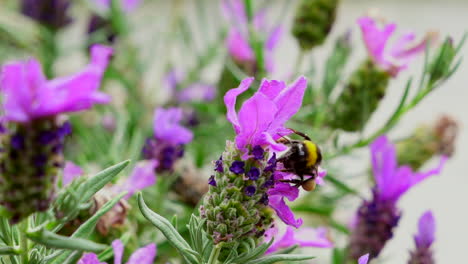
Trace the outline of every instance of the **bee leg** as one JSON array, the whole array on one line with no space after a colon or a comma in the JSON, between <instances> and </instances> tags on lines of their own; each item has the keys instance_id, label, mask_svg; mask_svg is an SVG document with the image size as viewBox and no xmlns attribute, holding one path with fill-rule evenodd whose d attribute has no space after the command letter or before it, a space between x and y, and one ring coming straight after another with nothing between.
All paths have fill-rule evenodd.
<instances>
[{"instance_id":1,"label":"bee leg","mask_svg":"<svg viewBox=\"0 0 468 264\"><path fill-rule=\"evenodd\" d=\"M280 182L290 183L294 184L295 187L300 188L298 187L302 185L302 180L280 180Z\"/></svg>"}]
</instances>

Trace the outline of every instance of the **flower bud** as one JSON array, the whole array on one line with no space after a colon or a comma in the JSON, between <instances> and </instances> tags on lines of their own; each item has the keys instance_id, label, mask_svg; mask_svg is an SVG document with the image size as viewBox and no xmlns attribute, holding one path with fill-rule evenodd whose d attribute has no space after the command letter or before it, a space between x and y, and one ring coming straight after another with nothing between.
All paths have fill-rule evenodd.
<instances>
[{"instance_id":1,"label":"flower bud","mask_svg":"<svg viewBox=\"0 0 468 264\"><path fill-rule=\"evenodd\" d=\"M422 125L414 131L412 135L402 140L397 143L397 151L398 163L402 165L406 164L410 166L415 170L418 170L421 166L435 155L452 156L455 149L455 142L458 131L458 123L449 116L441 116L432 127L428 125Z\"/></svg>"},{"instance_id":2,"label":"flower bud","mask_svg":"<svg viewBox=\"0 0 468 264\"><path fill-rule=\"evenodd\" d=\"M252 157L246 160L242 160L240 151L235 147L234 143L228 141L224 152L220 160L216 161L214 173L209 182L210 186L207 194L200 209L201 216L206 219L206 231L216 245L221 242L228 243L235 243L240 242L248 238L253 238L258 244L261 242L264 232L269 228L273 221L272 216L273 211L268 206L268 196L267 192L270 186L266 183L272 179L273 170L266 169L269 165L267 155L264 155L259 159ZM257 171L260 173L249 173L252 171ZM254 176L249 178L247 175Z\"/></svg>"},{"instance_id":3,"label":"flower bud","mask_svg":"<svg viewBox=\"0 0 468 264\"><path fill-rule=\"evenodd\" d=\"M451 66L456 54L456 50L453 44L453 39L447 38L446 40L440 48L437 54L434 59L431 63L429 67L429 76L430 74L429 82L434 83L442 79L446 78L452 69Z\"/></svg>"},{"instance_id":4,"label":"flower bud","mask_svg":"<svg viewBox=\"0 0 468 264\"><path fill-rule=\"evenodd\" d=\"M379 69L372 61L368 60L361 65L352 75L348 83L336 101L333 107L332 114L329 125L335 128L342 129L346 131L353 132L362 130L373 113L377 108L380 100L384 97L389 80L391 76L385 71Z\"/></svg>"},{"instance_id":5,"label":"flower bud","mask_svg":"<svg viewBox=\"0 0 468 264\"><path fill-rule=\"evenodd\" d=\"M292 30L293 35L295 36L303 50L309 50L323 43L330 32L334 23L339 2L339 0L304 0L299 4L295 18Z\"/></svg>"},{"instance_id":6,"label":"flower bud","mask_svg":"<svg viewBox=\"0 0 468 264\"><path fill-rule=\"evenodd\" d=\"M63 156L62 152L65 136L71 133L71 127L69 122L62 122L55 118L49 119L38 119L28 123L11 123L8 133L2 136L3 151L0 160L1 171L0 198L1 203L12 215L11 222L16 223L34 212L47 210L53 196L54 186L59 169L63 167Z\"/></svg>"}]
</instances>

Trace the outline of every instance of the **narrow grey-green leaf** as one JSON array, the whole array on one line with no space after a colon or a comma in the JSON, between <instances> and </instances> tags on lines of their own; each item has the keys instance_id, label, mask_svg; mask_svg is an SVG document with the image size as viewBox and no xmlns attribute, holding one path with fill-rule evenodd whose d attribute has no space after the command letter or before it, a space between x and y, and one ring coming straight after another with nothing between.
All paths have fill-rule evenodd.
<instances>
[{"instance_id":1,"label":"narrow grey-green leaf","mask_svg":"<svg viewBox=\"0 0 468 264\"><path fill-rule=\"evenodd\" d=\"M251 251L243 254L241 255L232 262L239 263L244 263L251 260L263 255L268 249L272 244L274 240L272 238L268 243L264 243L255 248Z\"/></svg>"},{"instance_id":2,"label":"narrow grey-green leaf","mask_svg":"<svg viewBox=\"0 0 468 264\"><path fill-rule=\"evenodd\" d=\"M99 244L92 241L80 238L75 238L58 235L51 232L43 229L38 230L26 232L26 236L31 240L35 242L52 248L65 249L77 250L95 252L99 252L105 249L108 245Z\"/></svg>"},{"instance_id":3,"label":"narrow grey-green leaf","mask_svg":"<svg viewBox=\"0 0 468 264\"><path fill-rule=\"evenodd\" d=\"M168 220L149 209L145 203L142 194L138 192L138 203L140 210L145 218L149 221L160 230L173 247L174 246L181 254L183 254L190 263L197 263L197 259L191 254L187 253L186 249L187 250L192 250L189 245L182 237L172 225Z\"/></svg>"},{"instance_id":4,"label":"narrow grey-green leaf","mask_svg":"<svg viewBox=\"0 0 468 264\"><path fill-rule=\"evenodd\" d=\"M0 255L18 255L17 249L13 247L9 246L0 246Z\"/></svg>"},{"instance_id":5,"label":"narrow grey-green leaf","mask_svg":"<svg viewBox=\"0 0 468 264\"><path fill-rule=\"evenodd\" d=\"M267 256L257 259L255 259L245 263L246 264L271 264L282 261L296 261L309 260L314 258L316 257L301 255L293 255L283 254L280 254L276 255Z\"/></svg>"},{"instance_id":6,"label":"narrow grey-green leaf","mask_svg":"<svg viewBox=\"0 0 468 264\"><path fill-rule=\"evenodd\" d=\"M101 189L108 183L120 172L130 163L130 160L126 160L110 167L100 172L91 178L87 181L79 188L77 193L81 195L83 201L87 201L97 192Z\"/></svg>"}]
</instances>

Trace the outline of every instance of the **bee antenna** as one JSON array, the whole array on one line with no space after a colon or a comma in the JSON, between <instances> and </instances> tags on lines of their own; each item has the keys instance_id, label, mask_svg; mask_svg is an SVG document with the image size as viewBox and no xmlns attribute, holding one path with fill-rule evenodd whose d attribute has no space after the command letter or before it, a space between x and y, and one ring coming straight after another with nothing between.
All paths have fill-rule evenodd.
<instances>
[{"instance_id":1,"label":"bee antenna","mask_svg":"<svg viewBox=\"0 0 468 264\"><path fill-rule=\"evenodd\" d=\"M277 142L281 143L283 141L288 144L292 143L291 142L290 140L283 135L282 135L278 133L277 132L278 137L279 135L281 139L277 140Z\"/></svg>"},{"instance_id":2,"label":"bee antenna","mask_svg":"<svg viewBox=\"0 0 468 264\"><path fill-rule=\"evenodd\" d=\"M287 128L290 130L295 134L296 134L302 137L307 140L311 141L311 138L307 135L306 134L295 130L291 128Z\"/></svg>"}]
</instances>

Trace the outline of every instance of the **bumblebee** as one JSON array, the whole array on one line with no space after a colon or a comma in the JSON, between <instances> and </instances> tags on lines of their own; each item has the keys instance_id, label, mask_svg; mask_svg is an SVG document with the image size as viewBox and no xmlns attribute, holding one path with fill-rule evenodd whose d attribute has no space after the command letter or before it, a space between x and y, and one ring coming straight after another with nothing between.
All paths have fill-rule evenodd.
<instances>
[{"instance_id":1,"label":"bumblebee","mask_svg":"<svg viewBox=\"0 0 468 264\"><path fill-rule=\"evenodd\" d=\"M318 174L318 167L322 160L322 155L319 147L304 133L291 129L292 132L304 138L304 141L297 140L293 140L283 137L277 141L289 146L289 150L277 160L282 163L285 168L281 171L293 173L299 177L299 179L285 180L281 180L284 182L294 183L297 187L302 186L303 190L310 191L314 190L316 185L315 180ZM312 176L310 178L304 179L306 175Z\"/></svg>"}]
</instances>

